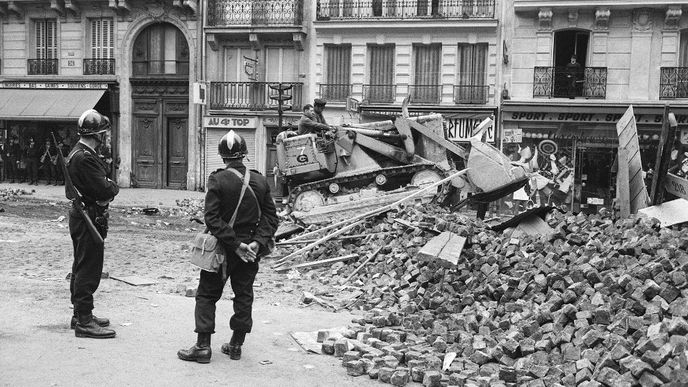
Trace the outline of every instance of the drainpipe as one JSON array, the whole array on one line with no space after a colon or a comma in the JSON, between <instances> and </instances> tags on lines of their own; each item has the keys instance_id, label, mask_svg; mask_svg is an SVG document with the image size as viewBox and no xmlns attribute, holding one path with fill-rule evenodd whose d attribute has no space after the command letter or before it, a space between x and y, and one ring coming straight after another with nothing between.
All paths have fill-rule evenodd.
<instances>
[{"instance_id":1,"label":"drainpipe","mask_svg":"<svg viewBox=\"0 0 688 387\"><path fill-rule=\"evenodd\" d=\"M198 188L205 190L205 178L204 173L206 165L205 145L206 139L205 132L203 126L203 115L206 108L207 110L207 105L200 105L199 108L200 113L198 119L200 123L199 128L200 167L198 183L197 184ZM201 1L200 5L201 21L201 54L198 79L205 82L206 67L207 63L206 56L206 37L205 28L207 20L206 19L206 9L204 5L207 2ZM209 100L209 94L205 97ZM208 89L208 94L211 92Z\"/></svg>"}]
</instances>

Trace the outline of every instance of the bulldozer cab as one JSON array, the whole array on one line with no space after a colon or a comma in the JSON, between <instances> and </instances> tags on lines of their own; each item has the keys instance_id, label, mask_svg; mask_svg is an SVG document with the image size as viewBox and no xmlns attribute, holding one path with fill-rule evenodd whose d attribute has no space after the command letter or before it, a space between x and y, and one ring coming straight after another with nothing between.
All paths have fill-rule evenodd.
<instances>
[{"instance_id":1,"label":"bulldozer cab","mask_svg":"<svg viewBox=\"0 0 688 387\"><path fill-rule=\"evenodd\" d=\"M297 180L309 180L330 177L336 170L337 159L334 149L334 139L319 136L316 134L307 134L290 137L278 137L276 145L277 149L278 166L281 172L285 177Z\"/></svg>"}]
</instances>

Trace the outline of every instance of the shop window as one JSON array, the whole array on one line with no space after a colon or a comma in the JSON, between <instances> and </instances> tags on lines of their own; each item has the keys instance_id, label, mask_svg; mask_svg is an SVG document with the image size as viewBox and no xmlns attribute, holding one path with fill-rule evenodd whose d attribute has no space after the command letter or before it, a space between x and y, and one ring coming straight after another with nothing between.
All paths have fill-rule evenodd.
<instances>
[{"instance_id":1,"label":"shop window","mask_svg":"<svg viewBox=\"0 0 688 387\"><path fill-rule=\"evenodd\" d=\"M188 75L189 71L189 52L186 40L181 32L175 26L165 23L160 23L149 26L141 32L134 43L133 56L133 72L135 76L143 76L150 75L159 76L182 75Z\"/></svg>"},{"instance_id":2,"label":"shop window","mask_svg":"<svg viewBox=\"0 0 688 387\"><path fill-rule=\"evenodd\" d=\"M394 66L395 44L378 45L374 44L367 45L368 57L369 84L364 86L364 98L370 102L394 102L396 91L396 87L394 83Z\"/></svg>"},{"instance_id":3,"label":"shop window","mask_svg":"<svg viewBox=\"0 0 688 387\"><path fill-rule=\"evenodd\" d=\"M34 58L28 60L28 75L38 75L57 74L58 63L57 54L57 23L56 19L38 19L33 21L33 35L34 33L33 46Z\"/></svg>"},{"instance_id":4,"label":"shop window","mask_svg":"<svg viewBox=\"0 0 688 387\"><path fill-rule=\"evenodd\" d=\"M90 58L84 59L84 75L95 74L114 74L114 24L112 18L100 18L98 19L90 19L88 27L89 33Z\"/></svg>"},{"instance_id":5,"label":"shop window","mask_svg":"<svg viewBox=\"0 0 688 387\"><path fill-rule=\"evenodd\" d=\"M413 44L414 68L414 84L410 86L411 101L415 103L427 103L431 104L440 102L441 91L440 76L441 54L441 44L428 44L430 45Z\"/></svg>"},{"instance_id":6,"label":"shop window","mask_svg":"<svg viewBox=\"0 0 688 387\"><path fill-rule=\"evenodd\" d=\"M350 78L351 62L351 44L342 45L326 44L324 48L325 54L325 83L320 85L320 96L328 100L335 101L345 101L350 94L351 90Z\"/></svg>"},{"instance_id":7,"label":"shop window","mask_svg":"<svg viewBox=\"0 0 688 387\"><path fill-rule=\"evenodd\" d=\"M488 48L488 43L470 44L464 44L462 43L458 45L458 53L457 57L458 63L458 77L454 92L454 98L456 103L474 103L483 104L487 102L488 86L485 85L486 75Z\"/></svg>"}]
</instances>

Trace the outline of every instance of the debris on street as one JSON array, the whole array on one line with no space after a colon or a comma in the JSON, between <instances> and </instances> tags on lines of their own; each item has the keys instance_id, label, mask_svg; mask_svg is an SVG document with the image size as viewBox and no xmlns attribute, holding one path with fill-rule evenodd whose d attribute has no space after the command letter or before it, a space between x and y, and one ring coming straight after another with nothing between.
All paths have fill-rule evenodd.
<instances>
[{"instance_id":1,"label":"debris on street","mask_svg":"<svg viewBox=\"0 0 688 387\"><path fill-rule=\"evenodd\" d=\"M640 215L614 221L608 212L591 215L550 212L545 221L552 232L520 232L515 235L516 226L495 232L484 223L437 207L412 205L374 217L350 230L351 234L369 234L357 239L331 239L296 257L294 261L311 262L358 252L358 261L302 270L301 274L336 289L338 299L331 302L343 308L362 310L366 314L355 319L342 336L333 335L323 340L320 352L340 357L349 375L370 377L399 386L413 381L428 386L499 385L654 385L688 380L688 226L661 227L658 220ZM454 253L435 248L447 236L464 238ZM288 255L299 249L298 245L281 245L277 252Z\"/></svg>"},{"instance_id":2,"label":"debris on street","mask_svg":"<svg viewBox=\"0 0 688 387\"><path fill-rule=\"evenodd\" d=\"M0 201L14 201L19 200L20 196L31 195L36 191L33 190L29 191L19 188L0 188Z\"/></svg>"}]
</instances>

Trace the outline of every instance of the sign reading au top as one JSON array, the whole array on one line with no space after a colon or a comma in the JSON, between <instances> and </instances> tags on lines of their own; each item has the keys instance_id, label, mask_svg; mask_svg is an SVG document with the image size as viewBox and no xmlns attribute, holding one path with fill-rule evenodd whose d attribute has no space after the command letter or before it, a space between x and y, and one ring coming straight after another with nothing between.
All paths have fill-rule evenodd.
<instances>
[{"instance_id":1,"label":"sign reading au top","mask_svg":"<svg viewBox=\"0 0 688 387\"><path fill-rule=\"evenodd\" d=\"M486 118L484 117L466 118L445 118L444 127L447 139L451 141L462 142L469 142L470 138L476 135L475 128ZM494 125L491 125L486 128L487 134L487 142L495 143L495 134Z\"/></svg>"},{"instance_id":2,"label":"sign reading au top","mask_svg":"<svg viewBox=\"0 0 688 387\"><path fill-rule=\"evenodd\" d=\"M217 128L229 129L238 128L257 128L257 117L230 116L226 116L210 117L206 116L203 121L204 127Z\"/></svg>"}]
</instances>

